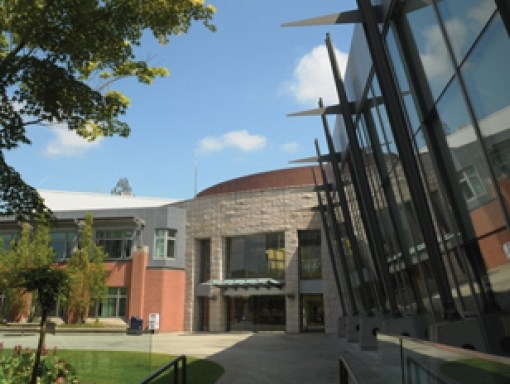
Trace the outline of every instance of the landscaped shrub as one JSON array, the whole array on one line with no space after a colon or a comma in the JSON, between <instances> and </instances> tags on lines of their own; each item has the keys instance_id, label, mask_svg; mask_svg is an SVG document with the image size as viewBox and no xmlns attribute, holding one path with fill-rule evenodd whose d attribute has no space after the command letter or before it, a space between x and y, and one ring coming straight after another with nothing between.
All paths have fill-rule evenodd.
<instances>
[{"instance_id":1,"label":"landscaped shrub","mask_svg":"<svg viewBox=\"0 0 510 384\"><path fill-rule=\"evenodd\" d=\"M30 348L23 348L19 344L11 352L3 351L0 357L0 384L19 384L30 383L32 371L35 359L35 351L30 350ZM39 378L38 383L43 384L57 383L66 384L77 383L79 382L74 369L63 359L58 356L56 348L50 351L44 348L39 367ZM0 351L3 345L0 342Z\"/></svg>"}]
</instances>

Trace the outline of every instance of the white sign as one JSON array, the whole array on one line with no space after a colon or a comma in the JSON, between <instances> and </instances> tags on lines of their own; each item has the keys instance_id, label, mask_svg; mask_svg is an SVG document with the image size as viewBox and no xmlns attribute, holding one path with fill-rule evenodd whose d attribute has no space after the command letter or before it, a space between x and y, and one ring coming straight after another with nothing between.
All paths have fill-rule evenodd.
<instances>
[{"instance_id":1,"label":"white sign","mask_svg":"<svg viewBox=\"0 0 510 384\"><path fill-rule=\"evenodd\" d=\"M148 329L151 330L159 330L159 313L149 313L149 320Z\"/></svg>"}]
</instances>

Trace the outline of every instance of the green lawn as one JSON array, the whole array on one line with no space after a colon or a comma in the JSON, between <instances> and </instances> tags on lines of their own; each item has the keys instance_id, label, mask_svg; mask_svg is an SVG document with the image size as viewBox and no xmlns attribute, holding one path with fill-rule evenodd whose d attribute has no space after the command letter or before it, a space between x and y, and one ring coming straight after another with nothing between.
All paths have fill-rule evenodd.
<instances>
[{"instance_id":1,"label":"green lawn","mask_svg":"<svg viewBox=\"0 0 510 384\"><path fill-rule=\"evenodd\" d=\"M59 350L58 355L66 359L76 370L81 383L92 384L100 384L137 383L159 368L171 361L175 356L160 354L153 354L133 352L66 350ZM213 362L206 360L187 357L187 383L194 384L210 384L214 383L221 377L224 372L224 368ZM167 373L152 383L168 383Z\"/></svg>"},{"instance_id":2,"label":"green lawn","mask_svg":"<svg viewBox=\"0 0 510 384\"><path fill-rule=\"evenodd\" d=\"M510 366L496 362L479 359L464 359L462 360L449 362L442 365L440 369L443 374L456 381L463 384L477 384L481 383L502 384L506 384L510 383Z\"/></svg>"}]
</instances>

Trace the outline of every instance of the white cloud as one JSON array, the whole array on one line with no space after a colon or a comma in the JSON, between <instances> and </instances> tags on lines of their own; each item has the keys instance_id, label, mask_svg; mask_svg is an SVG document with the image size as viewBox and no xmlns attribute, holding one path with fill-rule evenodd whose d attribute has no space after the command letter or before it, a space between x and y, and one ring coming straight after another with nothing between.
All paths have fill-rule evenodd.
<instances>
[{"instance_id":1,"label":"white cloud","mask_svg":"<svg viewBox=\"0 0 510 384\"><path fill-rule=\"evenodd\" d=\"M100 145L101 137L92 142L90 142L76 134L75 132L68 130L66 126L62 125L56 125L49 128L55 135L54 139L49 142L44 150L44 154L48 156L64 156L71 157L84 155L89 150Z\"/></svg>"},{"instance_id":2,"label":"white cloud","mask_svg":"<svg viewBox=\"0 0 510 384\"><path fill-rule=\"evenodd\" d=\"M281 146L281 150L286 153L295 153L300 149L300 145L298 143L294 142L290 142L286 143Z\"/></svg>"},{"instance_id":3,"label":"white cloud","mask_svg":"<svg viewBox=\"0 0 510 384\"><path fill-rule=\"evenodd\" d=\"M487 21L494 11L495 7L493 2L486 1L482 1L481 3L469 10L468 15L477 25L475 27L483 26Z\"/></svg>"},{"instance_id":4,"label":"white cloud","mask_svg":"<svg viewBox=\"0 0 510 384\"><path fill-rule=\"evenodd\" d=\"M218 137L206 137L200 140L197 145L197 149L199 153L208 153L220 151L227 148L234 148L244 152L254 152L263 149L267 143L266 137L259 135L252 135L246 130L242 130L238 131L230 131Z\"/></svg>"},{"instance_id":5,"label":"white cloud","mask_svg":"<svg viewBox=\"0 0 510 384\"><path fill-rule=\"evenodd\" d=\"M338 103L338 98L332 73L331 65L325 45L321 45L314 48L309 52L300 58L294 70L292 80L288 82L284 85L285 92L290 94L295 97L297 101L303 104L316 104L321 97L326 104L331 104ZM347 54L335 49L336 56L342 77L345 72L348 56Z\"/></svg>"}]
</instances>

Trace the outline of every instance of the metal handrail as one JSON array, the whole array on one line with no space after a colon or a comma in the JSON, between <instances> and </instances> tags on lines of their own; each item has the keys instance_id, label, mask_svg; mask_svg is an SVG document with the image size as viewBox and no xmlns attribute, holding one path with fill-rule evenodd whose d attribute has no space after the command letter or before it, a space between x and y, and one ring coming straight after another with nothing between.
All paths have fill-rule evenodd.
<instances>
[{"instance_id":1,"label":"metal handrail","mask_svg":"<svg viewBox=\"0 0 510 384\"><path fill-rule=\"evenodd\" d=\"M358 378L352 369L347 360L347 353L345 352L339 357L339 384L350 384L348 383L356 384L360 384Z\"/></svg>"},{"instance_id":2,"label":"metal handrail","mask_svg":"<svg viewBox=\"0 0 510 384\"><path fill-rule=\"evenodd\" d=\"M173 384L179 384L179 362L182 362L181 372L182 371L181 379L180 384L186 384L186 355L182 355L177 357L156 371L151 374L140 382L140 384L147 384L168 370L173 368L174 372L173 379Z\"/></svg>"}]
</instances>

